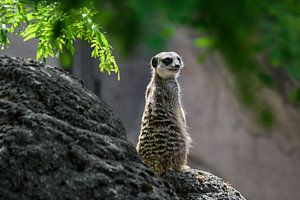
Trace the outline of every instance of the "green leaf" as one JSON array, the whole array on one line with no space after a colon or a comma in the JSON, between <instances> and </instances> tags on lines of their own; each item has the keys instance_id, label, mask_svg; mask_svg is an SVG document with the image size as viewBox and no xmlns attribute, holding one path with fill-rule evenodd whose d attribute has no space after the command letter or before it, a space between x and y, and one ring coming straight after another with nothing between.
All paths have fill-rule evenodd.
<instances>
[{"instance_id":1,"label":"green leaf","mask_svg":"<svg viewBox=\"0 0 300 200\"><path fill-rule=\"evenodd\" d=\"M36 37L36 35L37 34L33 33L28 35L22 40L27 41L28 40Z\"/></svg>"},{"instance_id":2,"label":"green leaf","mask_svg":"<svg viewBox=\"0 0 300 200\"><path fill-rule=\"evenodd\" d=\"M37 60L40 60L41 56L42 58L43 52L41 49L38 49L36 57L37 57Z\"/></svg>"},{"instance_id":3,"label":"green leaf","mask_svg":"<svg viewBox=\"0 0 300 200\"><path fill-rule=\"evenodd\" d=\"M108 47L108 42L104 35L101 33L100 34L102 43L103 41L104 46Z\"/></svg>"},{"instance_id":4,"label":"green leaf","mask_svg":"<svg viewBox=\"0 0 300 200\"><path fill-rule=\"evenodd\" d=\"M60 61L64 66L68 66L71 62L70 56L65 56L69 54L71 55L75 52L74 41L77 39L83 39L90 43L90 45L93 49L91 53L92 57L99 59L100 63L99 68L101 72L105 71L109 74L112 72L118 73L117 65L111 53L109 44L103 33L98 30L100 26L93 21L93 16L97 13L93 6L85 7L78 7L71 9L61 10L63 2L57 1L39 1L36 3L32 3L32 1L8 0L2 0L0 7L0 13L3 17L0 20L0 24L6 24L5 28L0 29L0 46L3 47L9 44L9 41L7 37L7 32L22 36L25 41L34 38L38 39L38 47L36 57L39 60L44 60L49 56L60 56Z\"/></svg>"}]
</instances>

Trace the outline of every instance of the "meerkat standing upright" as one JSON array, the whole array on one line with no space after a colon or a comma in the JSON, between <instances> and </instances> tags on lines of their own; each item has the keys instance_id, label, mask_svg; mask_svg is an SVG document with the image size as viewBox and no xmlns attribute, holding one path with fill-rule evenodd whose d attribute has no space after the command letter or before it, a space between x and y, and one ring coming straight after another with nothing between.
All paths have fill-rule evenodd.
<instances>
[{"instance_id":1,"label":"meerkat standing upright","mask_svg":"<svg viewBox=\"0 0 300 200\"><path fill-rule=\"evenodd\" d=\"M180 88L177 79L181 70L184 66L182 59L176 52L162 52L151 58L151 64L153 71L152 78L147 88L145 96L146 101L141 126L139 138L137 145L137 150L141 158L145 164L158 174L161 174L167 170L171 170L180 171L186 168L187 160L187 156L189 149L191 140L187 131L185 115L180 98Z\"/></svg>"}]
</instances>

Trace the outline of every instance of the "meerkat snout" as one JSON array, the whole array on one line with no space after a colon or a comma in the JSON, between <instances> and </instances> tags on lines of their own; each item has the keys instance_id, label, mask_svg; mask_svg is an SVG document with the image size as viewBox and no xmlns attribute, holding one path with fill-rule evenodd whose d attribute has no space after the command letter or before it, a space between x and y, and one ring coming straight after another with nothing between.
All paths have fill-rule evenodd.
<instances>
[{"instance_id":1,"label":"meerkat snout","mask_svg":"<svg viewBox=\"0 0 300 200\"><path fill-rule=\"evenodd\" d=\"M162 52L152 57L150 65L153 67L153 72L157 74L159 77L164 79L169 78L177 77L179 75L180 71L184 66L182 59L177 53L173 52Z\"/></svg>"}]
</instances>

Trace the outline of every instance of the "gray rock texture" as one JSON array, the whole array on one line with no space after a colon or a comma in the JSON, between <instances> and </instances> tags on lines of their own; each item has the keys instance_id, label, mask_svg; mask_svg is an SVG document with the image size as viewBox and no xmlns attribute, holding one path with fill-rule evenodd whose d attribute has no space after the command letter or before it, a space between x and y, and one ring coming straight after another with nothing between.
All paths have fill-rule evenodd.
<instances>
[{"instance_id":1,"label":"gray rock texture","mask_svg":"<svg viewBox=\"0 0 300 200\"><path fill-rule=\"evenodd\" d=\"M178 172L172 171L168 172L162 176L165 180L171 183L180 199L189 200L245 200L245 198L228 183L224 182L222 179L207 172L193 169L190 169L183 172Z\"/></svg>"},{"instance_id":2,"label":"gray rock texture","mask_svg":"<svg viewBox=\"0 0 300 200\"><path fill-rule=\"evenodd\" d=\"M80 81L58 68L45 65L36 61L4 56L0 56L0 199L11 200L44 200L123 199L170 199L175 200L179 198L186 199L244 199L241 195L229 186L226 188L222 180L212 175L194 170L187 172L168 172L162 178L157 176L144 165L139 158L134 148L127 140L123 126L110 108L95 95L86 89ZM204 176L209 178L201 181ZM174 191L174 187L178 195Z\"/></svg>"}]
</instances>

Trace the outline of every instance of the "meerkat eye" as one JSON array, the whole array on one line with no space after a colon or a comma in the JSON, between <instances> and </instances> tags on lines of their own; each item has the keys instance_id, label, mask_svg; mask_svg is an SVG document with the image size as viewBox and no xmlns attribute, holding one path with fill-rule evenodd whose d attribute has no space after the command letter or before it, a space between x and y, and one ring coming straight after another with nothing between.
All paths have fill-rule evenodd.
<instances>
[{"instance_id":1,"label":"meerkat eye","mask_svg":"<svg viewBox=\"0 0 300 200\"><path fill-rule=\"evenodd\" d=\"M177 57L177 61L178 60L181 65L182 63L180 57Z\"/></svg>"},{"instance_id":2,"label":"meerkat eye","mask_svg":"<svg viewBox=\"0 0 300 200\"><path fill-rule=\"evenodd\" d=\"M172 62L173 61L172 58L166 57L168 58L163 59L162 62L166 65L170 65Z\"/></svg>"}]
</instances>

